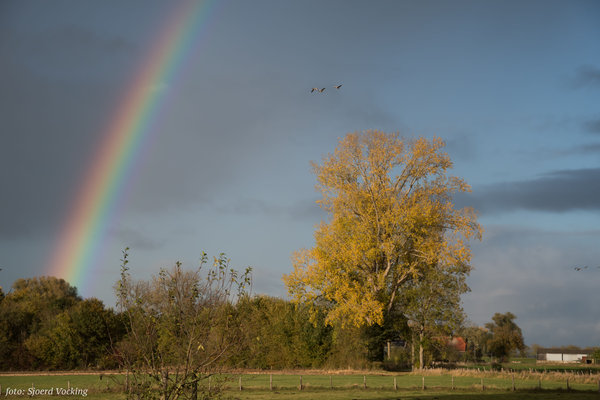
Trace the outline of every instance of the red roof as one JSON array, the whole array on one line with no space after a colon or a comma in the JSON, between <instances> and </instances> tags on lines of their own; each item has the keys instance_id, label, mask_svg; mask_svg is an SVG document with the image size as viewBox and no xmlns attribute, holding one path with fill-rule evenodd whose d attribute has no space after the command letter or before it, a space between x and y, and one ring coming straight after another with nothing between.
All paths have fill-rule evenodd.
<instances>
[{"instance_id":1,"label":"red roof","mask_svg":"<svg viewBox=\"0 0 600 400\"><path fill-rule=\"evenodd\" d=\"M448 343L450 346L454 347L457 351L462 352L466 351L466 344L465 340L461 337L454 337L449 340Z\"/></svg>"}]
</instances>

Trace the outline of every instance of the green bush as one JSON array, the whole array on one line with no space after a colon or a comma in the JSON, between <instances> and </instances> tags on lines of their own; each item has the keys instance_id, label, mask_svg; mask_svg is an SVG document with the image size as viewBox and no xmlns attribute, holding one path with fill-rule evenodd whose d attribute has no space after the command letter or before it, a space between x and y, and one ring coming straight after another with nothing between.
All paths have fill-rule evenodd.
<instances>
[{"instance_id":1,"label":"green bush","mask_svg":"<svg viewBox=\"0 0 600 400\"><path fill-rule=\"evenodd\" d=\"M500 371L504 368L503 367L501 363L493 362L490 365L491 370L496 371Z\"/></svg>"}]
</instances>

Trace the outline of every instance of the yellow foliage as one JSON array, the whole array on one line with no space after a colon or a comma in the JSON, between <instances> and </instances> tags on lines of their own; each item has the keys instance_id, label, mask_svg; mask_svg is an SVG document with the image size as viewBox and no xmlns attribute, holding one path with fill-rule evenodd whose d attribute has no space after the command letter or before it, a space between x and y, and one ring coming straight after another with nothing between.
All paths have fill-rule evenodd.
<instances>
[{"instance_id":1,"label":"yellow foliage","mask_svg":"<svg viewBox=\"0 0 600 400\"><path fill-rule=\"evenodd\" d=\"M290 294L298 302L328 301L332 306L326 320L330 323L336 320L355 325L382 323L385 311L391 309L403 284L420 276L419 270L425 266L435 265L441 268L459 264L468 265L472 254L466 242L473 238L481 238L482 230L472 209L455 209L451 200L454 193L471 191L469 185L463 179L445 175L452 164L448 155L442 151L444 143L440 138L405 140L394 134L368 130L362 134L352 133L341 139L334 153L325 156L320 164L312 163L313 170L317 177L317 189L322 194L318 204L331 215L329 220L320 224L315 231L315 246L295 253L293 257L294 270L283 278Z\"/></svg>"}]
</instances>

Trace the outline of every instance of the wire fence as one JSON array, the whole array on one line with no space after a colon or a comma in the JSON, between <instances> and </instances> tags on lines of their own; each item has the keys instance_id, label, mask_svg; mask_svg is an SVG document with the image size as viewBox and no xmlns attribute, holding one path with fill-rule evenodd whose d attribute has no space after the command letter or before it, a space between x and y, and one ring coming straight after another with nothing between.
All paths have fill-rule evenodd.
<instances>
[{"instance_id":1,"label":"wire fence","mask_svg":"<svg viewBox=\"0 0 600 400\"><path fill-rule=\"evenodd\" d=\"M469 370L443 370L439 369L420 372L391 374L331 373L242 373L217 374L206 378L202 383L208 390L220 388L230 391L253 390L257 391L296 390L341 390L345 389L386 390L431 390L484 391L489 390L512 391L571 391L600 392L600 377L596 375L521 372L517 373L484 371L476 372ZM70 394L82 389L91 393L119 390L125 380L125 375L116 375L111 379L102 379L103 374L96 376L37 376L3 377L0 381L0 393L3 397L10 394L17 395L44 394L43 391L53 388Z\"/></svg>"},{"instance_id":2,"label":"wire fence","mask_svg":"<svg viewBox=\"0 0 600 400\"><path fill-rule=\"evenodd\" d=\"M336 375L332 374L304 375L258 374L245 374L230 376L225 386L229 390L268 390L291 389L301 390L312 389L343 389L352 388L401 390L399 389L424 390L432 389L441 390L510 390L514 391L523 390L553 390L600 391L600 378L595 377L591 379L576 379L570 376L562 377L562 379L547 379L540 376L517 374L499 374L487 376L467 376L450 374L430 375L409 374L393 375Z\"/></svg>"}]
</instances>

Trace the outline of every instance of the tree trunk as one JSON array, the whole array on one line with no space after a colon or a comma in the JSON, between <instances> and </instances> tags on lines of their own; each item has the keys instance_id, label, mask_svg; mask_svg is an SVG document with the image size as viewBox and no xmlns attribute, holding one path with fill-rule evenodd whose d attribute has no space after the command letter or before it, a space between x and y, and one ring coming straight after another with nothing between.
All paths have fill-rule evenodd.
<instances>
[{"instance_id":1,"label":"tree trunk","mask_svg":"<svg viewBox=\"0 0 600 400\"><path fill-rule=\"evenodd\" d=\"M391 360L391 343L388 339L387 344L387 360Z\"/></svg>"},{"instance_id":2,"label":"tree trunk","mask_svg":"<svg viewBox=\"0 0 600 400\"><path fill-rule=\"evenodd\" d=\"M169 375L168 370L164 370L163 373L163 385L161 399L163 400L167 400L169 396L168 383Z\"/></svg>"},{"instance_id":3,"label":"tree trunk","mask_svg":"<svg viewBox=\"0 0 600 400\"><path fill-rule=\"evenodd\" d=\"M414 333L412 333L411 348L411 364L414 371L415 357L415 344Z\"/></svg>"},{"instance_id":4,"label":"tree trunk","mask_svg":"<svg viewBox=\"0 0 600 400\"><path fill-rule=\"evenodd\" d=\"M419 368L422 370L424 367L424 348L423 344L424 338L424 334L425 333L421 332L419 334Z\"/></svg>"}]
</instances>

